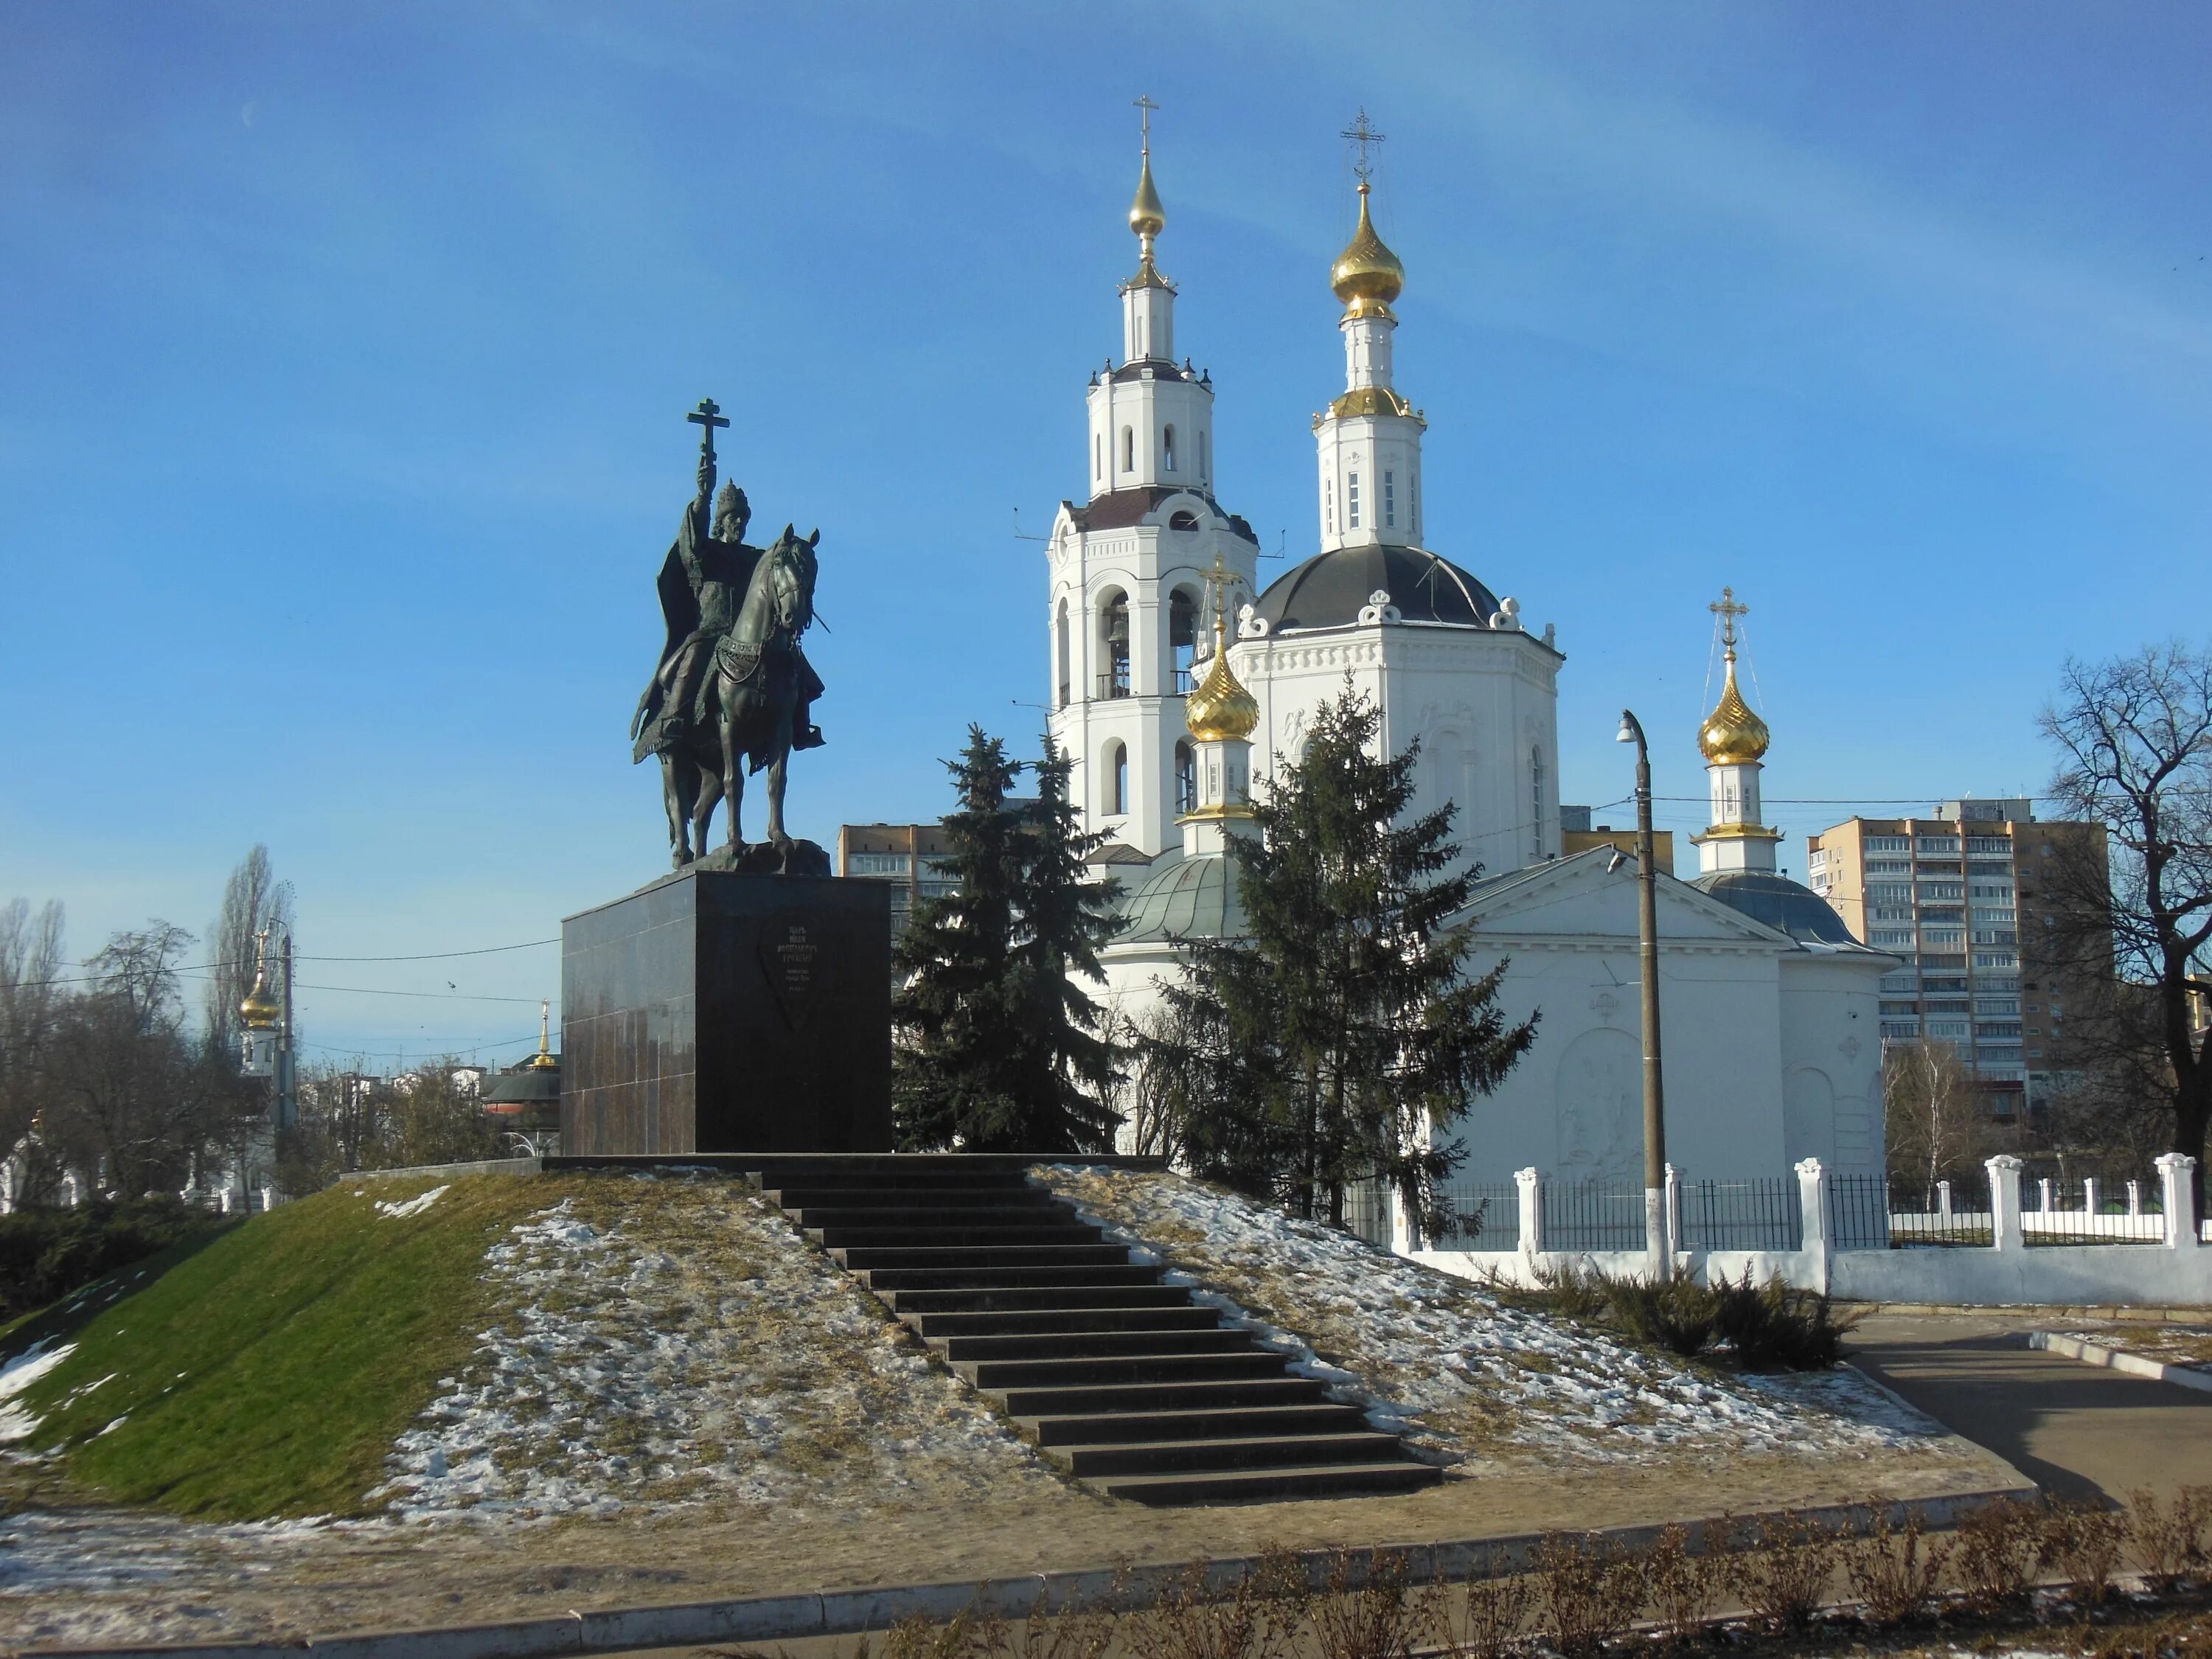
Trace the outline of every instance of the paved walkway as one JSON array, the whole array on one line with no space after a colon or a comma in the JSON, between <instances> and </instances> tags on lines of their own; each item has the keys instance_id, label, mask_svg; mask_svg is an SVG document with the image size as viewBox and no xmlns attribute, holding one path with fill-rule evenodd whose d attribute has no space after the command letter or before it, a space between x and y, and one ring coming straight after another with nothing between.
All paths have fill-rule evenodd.
<instances>
[{"instance_id":1,"label":"paved walkway","mask_svg":"<svg viewBox=\"0 0 2212 1659\"><path fill-rule=\"evenodd\" d=\"M2122 1501L2132 1491L2147 1486L2165 1498L2183 1485L2212 1485L2212 1395L2097 1367L2023 1346L2024 1334L2045 1321L1993 1313L1986 1316L1874 1316L1863 1321L1848 1340L1849 1357L1862 1369L1954 1431L1997 1454L2046 1489L2070 1497Z\"/></svg>"}]
</instances>

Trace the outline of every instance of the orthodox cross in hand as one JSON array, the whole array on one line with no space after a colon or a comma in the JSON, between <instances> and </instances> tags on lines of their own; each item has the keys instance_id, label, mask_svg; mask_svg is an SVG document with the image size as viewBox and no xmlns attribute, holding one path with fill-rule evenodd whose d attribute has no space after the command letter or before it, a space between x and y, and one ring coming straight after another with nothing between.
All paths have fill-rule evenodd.
<instances>
[{"instance_id":1,"label":"orthodox cross in hand","mask_svg":"<svg viewBox=\"0 0 2212 1659\"><path fill-rule=\"evenodd\" d=\"M1369 147L1384 142L1386 136L1372 128L1364 107L1358 112L1352 127L1343 131L1340 136L1356 143L1358 148L1358 157L1353 167L1354 174L1364 185L1370 179L1373 168Z\"/></svg>"},{"instance_id":2,"label":"orthodox cross in hand","mask_svg":"<svg viewBox=\"0 0 2212 1659\"><path fill-rule=\"evenodd\" d=\"M696 411L687 414L686 421L702 426L702 454L705 459L714 459L714 434L716 428L728 428L731 421L719 413L719 405L711 398L702 399Z\"/></svg>"},{"instance_id":3,"label":"orthodox cross in hand","mask_svg":"<svg viewBox=\"0 0 2212 1659\"><path fill-rule=\"evenodd\" d=\"M1749 606L1734 601L1732 586L1724 586L1721 600L1710 605L1708 609L1723 619L1723 645L1731 648L1736 644L1735 618L1748 613Z\"/></svg>"}]
</instances>

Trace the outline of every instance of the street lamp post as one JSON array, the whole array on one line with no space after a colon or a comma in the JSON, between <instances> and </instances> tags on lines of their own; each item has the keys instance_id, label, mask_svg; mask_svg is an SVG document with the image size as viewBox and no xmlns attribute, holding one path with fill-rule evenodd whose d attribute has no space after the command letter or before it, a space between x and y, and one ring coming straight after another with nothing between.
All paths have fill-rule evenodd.
<instances>
[{"instance_id":1,"label":"street lamp post","mask_svg":"<svg viewBox=\"0 0 2212 1659\"><path fill-rule=\"evenodd\" d=\"M1637 852L1639 867L1639 950L1643 1044L1643 1086L1644 1196L1647 1249L1656 1279L1671 1270L1666 1211L1662 1074L1658 975L1656 868L1651 783L1648 745L1643 728L1633 713L1624 709L1617 740L1636 744Z\"/></svg>"}]
</instances>

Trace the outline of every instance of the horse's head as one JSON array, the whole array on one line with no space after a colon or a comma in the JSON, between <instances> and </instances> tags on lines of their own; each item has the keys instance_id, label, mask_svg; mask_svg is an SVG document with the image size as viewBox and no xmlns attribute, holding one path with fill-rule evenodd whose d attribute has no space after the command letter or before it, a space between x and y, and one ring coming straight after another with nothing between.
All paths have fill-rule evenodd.
<instances>
[{"instance_id":1,"label":"horse's head","mask_svg":"<svg viewBox=\"0 0 2212 1659\"><path fill-rule=\"evenodd\" d=\"M797 537L794 526L789 524L764 554L761 562L762 574L772 584L771 595L776 628L796 638L812 621L812 600L817 570L816 550L820 533L818 528L805 538Z\"/></svg>"}]
</instances>

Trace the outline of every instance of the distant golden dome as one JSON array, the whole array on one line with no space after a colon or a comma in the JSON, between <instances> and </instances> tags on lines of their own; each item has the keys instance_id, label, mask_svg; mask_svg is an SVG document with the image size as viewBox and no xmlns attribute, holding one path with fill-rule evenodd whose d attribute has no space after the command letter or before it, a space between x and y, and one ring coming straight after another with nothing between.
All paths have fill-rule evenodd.
<instances>
[{"instance_id":1,"label":"distant golden dome","mask_svg":"<svg viewBox=\"0 0 2212 1659\"><path fill-rule=\"evenodd\" d=\"M1164 206L1156 189L1150 168L1148 150L1142 161L1139 182L1128 214L1128 222L1133 232L1144 239L1157 236L1164 229L1165 220Z\"/></svg>"},{"instance_id":2,"label":"distant golden dome","mask_svg":"<svg viewBox=\"0 0 2212 1659\"><path fill-rule=\"evenodd\" d=\"M1360 198L1358 222L1352 240L1331 268L1332 291L1347 306L1347 316L1390 316L1389 303L1400 295L1406 278L1403 265L1375 232L1369 210L1370 186L1364 181L1358 186Z\"/></svg>"},{"instance_id":3,"label":"distant golden dome","mask_svg":"<svg viewBox=\"0 0 2212 1659\"><path fill-rule=\"evenodd\" d=\"M1210 670L1200 684L1186 697L1186 720L1194 738L1200 741L1247 740L1256 728L1260 716L1258 703L1229 669L1225 646L1218 642Z\"/></svg>"},{"instance_id":4,"label":"distant golden dome","mask_svg":"<svg viewBox=\"0 0 2212 1659\"><path fill-rule=\"evenodd\" d=\"M1734 649L1727 651L1724 689L1718 703L1700 730L1698 744L1709 763L1737 764L1760 761L1771 744L1771 734L1767 725L1742 699L1736 683Z\"/></svg>"},{"instance_id":5,"label":"distant golden dome","mask_svg":"<svg viewBox=\"0 0 2212 1659\"><path fill-rule=\"evenodd\" d=\"M252 988L240 1003L239 1011L243 1024L248 1030L264 1030L275 1028L282 1018L282 1006L269 991L264 976L258 974Z\"/></svg>"}]
</instances>

